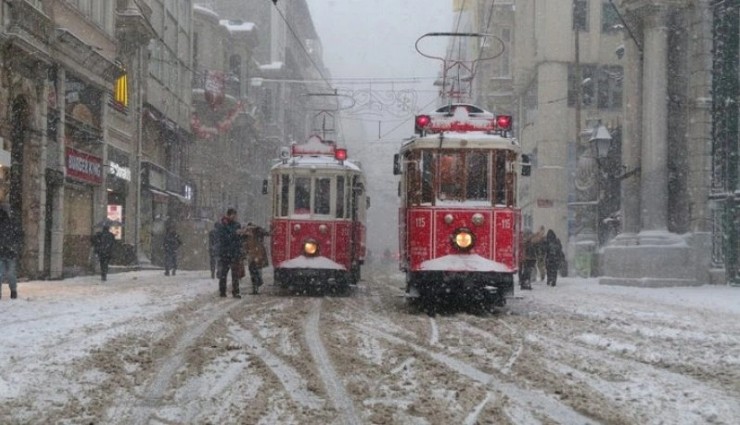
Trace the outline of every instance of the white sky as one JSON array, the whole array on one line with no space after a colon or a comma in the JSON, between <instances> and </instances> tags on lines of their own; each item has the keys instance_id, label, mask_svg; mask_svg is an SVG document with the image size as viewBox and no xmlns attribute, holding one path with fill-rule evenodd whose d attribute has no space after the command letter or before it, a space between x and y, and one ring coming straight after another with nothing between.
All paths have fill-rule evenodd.
<instances>
[{"instance_id":1,"label":"white sky","mask_svg":"<svg viewBox=\"0 0 740 425\"><path fill-rule=\"evenodd\" d=\"M414 49L415 40L426 32L450 31L453 17L452 0L307 0L317 30L324 46L324 60L334 77L383 77L436 76L438 64L419 56Z\"/></svg>"},{"instance_id":2,"label":"white sky","mask_svg":"<svg viewBox=\"0 0 740 425\"><path fill-rule=\"evenodd\" d=\"M419 97L415 104L418 109L426 105L437 96L432 85L434 77L438 74L441 63L419 56L414 47L416 40L422 35L429 32L450 31L454 17L451 0L307 0L313 20L324 48L324 61L334 78L391 78L424 77L430 78L416 84L374 85L373 90L386 91L390 89L412 89L418 92ZM401 126L397 132L388 133L392 128L401 123L398 115L383 114L370 116L365 114L362 119L379 119L383 121L381 132L388 139L407 137L412 130L411 124ZM436 40L439 42L424 44L442 54L446 40ZM337 82L334 88L360 90L369 86L348 85ZM377 122L366 125L371 128L368 137L372 140L378 137Z\"/></svg>"}]
</instances>

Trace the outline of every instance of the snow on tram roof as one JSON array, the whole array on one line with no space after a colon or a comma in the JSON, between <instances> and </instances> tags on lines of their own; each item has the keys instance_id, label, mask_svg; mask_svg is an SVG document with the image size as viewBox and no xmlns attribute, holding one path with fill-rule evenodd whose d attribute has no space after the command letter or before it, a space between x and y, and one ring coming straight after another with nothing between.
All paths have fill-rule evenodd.
<instances>
[{"instance_id":1,"label":"snow on tram roof","mask_svg":"<svg viewBox=\"0 0 740 425\"><path fill-rule=\"evenodd\" d=\"M291 157L284 162L282 161L272 167L273 170L289 168L319 168L346 169L359 172L362 172L360 165L350 160L340 161L329 155L314 155L310 156L295 156Z\"/></svg>"},{"instance_id":2,"label":"snow on tram roof","mask_svg":"<svg viewBox=\"0 0 740 425\"><path fill-rule=\"evenodd\" d=\"M361 172L361 167L359 162L355 162L347 158L347 150L343 148L338 148L334 142L330 141L325 141L316 135L312 135L304 143L293 143L290 148L282 148L280 162L272 167L273 170L283 168L307 168L316 169L320 168L346 169Z\"/></svg>"},{"instance_id":3,"label":"snow on tram roof","mask_svg":"<svg viewBox=\"0 0 740 425\"><path fill-rule=\"evenodd\" d=\"M505 149L520 152L521 148L517 141L514 139L484 132L443 132L445 133L430 134L420 137L416 137L409 139L403 143L402 149L419 148L431 148L452 149L456 148L481 149Z\"/></svg>"}]
</instances>

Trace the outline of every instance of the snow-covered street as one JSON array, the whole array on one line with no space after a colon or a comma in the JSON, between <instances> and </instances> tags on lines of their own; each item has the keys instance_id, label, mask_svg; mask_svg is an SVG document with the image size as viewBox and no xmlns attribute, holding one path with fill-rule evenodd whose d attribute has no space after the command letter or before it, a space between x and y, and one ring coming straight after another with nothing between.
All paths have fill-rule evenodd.
<instances>
[{"instance_id":1,"label":"snow-covered street","mask_svg":"<svg viewBox=\"0 0 740 425\"><path fill-rule=\"evenodd\" d=\"M262 295L219 299L216 282L204 272L182 272L166 278L158 270L113 274L105 284L93 276L57 281L20 283L18 300L10 300L4 284L0 308L0 424L189 424L193 423L302 424L587 424L734 424L740 415L740 288L712 286L652 289L600 286L593 280L563 278L554 289L535 282L533 291L520 292L501 313L482 315L460 312L429 317L406 306L400 295L404 277L395 271L366 271L363 282L349 297L279 296L269 275Z\"/></svg>"}]
</instances>

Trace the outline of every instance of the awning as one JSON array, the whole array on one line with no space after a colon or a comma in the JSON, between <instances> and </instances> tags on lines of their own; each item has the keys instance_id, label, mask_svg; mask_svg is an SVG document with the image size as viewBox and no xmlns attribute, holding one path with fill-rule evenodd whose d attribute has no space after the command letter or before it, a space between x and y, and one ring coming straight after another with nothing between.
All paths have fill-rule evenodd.
<instances>
[{"instance_id":1,"label":"awning","mask_svg":"<svg viewBox=\"0 0 740 425\"><path fill-rule=\"evenodd\" d=\"M167 202L169 199L169 194L165 192L154 189L150 187L151 188L148 188L149 192L151 193L154 200L158 202Z\"/></svg>"},{"instance_id":2,"label":"awning","mask_svg":"<svg viewBox=\"0 0 740 425\"><path fill-rule=\"evenodd\" d=\"M182 195L175 192L167 191L167 194L175 198L181 202L185 204L190 204L191 202L191 200Z\"/></svg>"}]
</instances>

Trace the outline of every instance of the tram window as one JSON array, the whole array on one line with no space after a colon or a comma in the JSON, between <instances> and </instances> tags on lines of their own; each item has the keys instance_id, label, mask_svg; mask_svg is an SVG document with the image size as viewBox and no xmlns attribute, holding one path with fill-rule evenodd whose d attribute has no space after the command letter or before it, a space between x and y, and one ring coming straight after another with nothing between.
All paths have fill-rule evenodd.
<instances>
[{"instance_id":1,"label":"tram window","mask_svg":"<svg viewBox=\"0 0 740 425\"><path fill-rule=\"evenodd\" d=\"M294 211L295 214L310 214L310 194L311 180L307 177L297 177L295 180L295 188Z\"/></svg>"},{"instance_id":2,"label":"tram window","mask_svg":"<svg viewBox=\"0 0 740 425\"><path fill-rule=\"evenodd\" d=\"M507 183L506 181L507 189L507 206L516 206L516 174L512 166L517 160L516 154L513 152L508 152L508 162Z\"/></svg>"},{"instance_id":3,"label":"tram window","mask_svg":"<svg viewBox=\"0 0 740 425\"><path fill-rule=\"evenodd\" d=\"M316 181L314 204L314 214L330 214L331 204L331 199L330 195L331 191L331 178L317 178Z\"/></svg>"},{"instance_id":4,"label":"tram window","mask_svg":"<svg viewBox=\"0 0 740 425\"><path fill-rule=\"evenodd\" d=\"M439 156L440 199L463 199L463 180L464 174L462 155L458 153L444 153Z\"/></svg>"},{"instance_id":5,"label":"tram window","mask_svg":"<svg viewBox=\"0 0 740 425\"><path fill-rule=\"evenodd\" d=\"M494 167L494 205L506 205L506 152L495 152Z\"/></svg>"},{"instance_id":6,"label":"tram window","mask_svg":"<svg viewBox=\"0 0 740 425\"><path fill-rule=\"evenodd\" d=\"M422 153L421 180L421 204L432 204L434 195L433 186L433 177L434 173L433 164L433 154L429 151L425 151Z\"/></svg>"},{"instance_id":7,"label":"tram window","mask_svg":"<svg viewBox=\"0 0 740 425\"><path fill-rule=\"evenodd\" d=\"M290 185L289 183L290 179L289 175L281 175L280 178L280 200L279 198L280 206L280 216L284 217L288 216L289 212L289 195Z\"/></svg>"},{"instance_id":8,"label":"tram window","mask_svg":"<svg viewBox=\"0 0 740 425\"><path fill-rule=\"evenodd\" d=\"M336 218L344 218L345 196L345 180L343 176L337 176L337 182L336 189L337 187L336 204Z\"/></svg>"},{"instance_id":9,"label":"tram window","mask_svg":"<svg viewBox=\"0 0 740 425\"><path fill-rule=\"evenodd\" d=\"M467 193L466 199L471 200L484 200L488 199L488 154L485 152L470 152L467 157L466 165L467 171L467 185L466 189Z\"/></svg>"}]
</instances>

